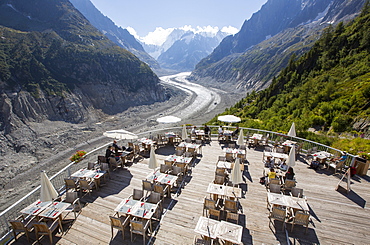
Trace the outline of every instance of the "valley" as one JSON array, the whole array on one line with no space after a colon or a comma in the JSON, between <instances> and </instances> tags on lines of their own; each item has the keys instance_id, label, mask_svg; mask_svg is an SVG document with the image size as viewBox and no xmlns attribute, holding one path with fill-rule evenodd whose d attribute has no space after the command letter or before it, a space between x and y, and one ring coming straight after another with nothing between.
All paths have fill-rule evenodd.
<instances>
[{"instance_id":1,"label":"valley","mask_svg":"<svg viewBox=\"0 0 370 245\"><path fill-rule=\"evenodd\" d=\"M0 196L0 211L4 210L18 199L39 185L39 172L44 169L50 177L69 163L69 157L77 150L90 151L111 141L111 139L102 136L103 132L114 129L125 129L137 133L153 129L162 128L167 126L156 122L156 118L167 115L172 115L180 117L182 121L172 126L187 124L201 125L208 121L217 114L223 112L225 108L234 105L244 94L228 93L215 88L203 86L189 82L185 77L191 73L180 73L175 75L160 77L162 85L173 91L171 97L166 102L159 102L149 105L131 107L122 113L111 115L103 115L99 118L80 124L73 124L60 121L45 121L38 123L29 123L27 130L22 128L23 135L22 139L25 146L32 144L37 145L37 152L30 153L24 148L16 154L11 147L4 149L2 170L0 170L0 181L1 185ZM32 131L32 135L27 133ZM37 135L37 139L32 136Z\"/></svg>"}]
</instances>

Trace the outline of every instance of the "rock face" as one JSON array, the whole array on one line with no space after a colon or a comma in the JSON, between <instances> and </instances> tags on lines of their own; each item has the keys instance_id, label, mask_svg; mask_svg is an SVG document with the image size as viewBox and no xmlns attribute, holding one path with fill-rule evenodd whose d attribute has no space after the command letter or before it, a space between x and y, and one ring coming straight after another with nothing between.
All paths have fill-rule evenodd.
<instances>
[{"instance_id":1,"label":"rock face","mask_svg":"<svg viewBox=\"0 0 370 245\"><path fill-rule=\"evenodd\" d=\"M112 20L105 16L92 4L90 0L69 0L90 22L94 26L98 29L112 41L118 45L126 49L131 52L135 55L142 61L147 63L151 68L156 69L160 68L158 63L156 60L146 53L144 49L138 41L127 30L120 27L116 26Z\"/></svg>"},{"instance_id":2,"label":"rock face","mask_svg":"<svg viewBox=\"0 0 370 245\"><path fill-rule=\"evenodd\" d=\"M248 91L259 90L267 87L273 77L277 75L280 70L287 65L290 56L295 52L298 56L308 50L322 31L329 23L332 24L351 19L359 13L365 1L363 0L337 0L333 1L329 0L269 0L262 8L249 19L245 21L239 33L233 36L226 37L212 53L198 63L191 76L194 81L216 85L228 90L240 89Z\"/></svg>"}]
</instances>

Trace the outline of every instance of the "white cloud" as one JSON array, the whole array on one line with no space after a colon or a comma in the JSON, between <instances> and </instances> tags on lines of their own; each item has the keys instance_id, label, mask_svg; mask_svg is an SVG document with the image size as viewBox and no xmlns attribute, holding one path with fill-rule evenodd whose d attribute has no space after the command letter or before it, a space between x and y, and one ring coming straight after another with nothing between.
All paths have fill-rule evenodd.
<instances>
[{"instance_id":1,"label":"white cloud","mask_svg":"<svg viewBox=\"0 0 370 245\"><path fill-rule=\"evenodd\" d=\"M157 27L154 32L150 32L144 37L139 38L141 41L147 44L152 44L160 46L161 45L165 42L169 34L172 32L174 28L169 28L165 29L161 27Z\"/></svg>"},{"instance_id":2,"label":"white cloud","mask_svg":"<svg viewBox=\"0 0 370 245\"><path fill-rule=\"evenodd\" d=\"M240 31L236 28L231 26L226 27L226 26L222 28L221 31L226 33L234 35L235 34Z\"/></svg>"},{"instance_id":3,"label":"white cloud","mask_svg":"<svg viewBox=\"0 0 370 245\"><path fill-rule=\"evenodd\" d=\"M129 26L124 29L128 29L126 30L137 39L141 39L140 38L137 33L135 29Z\"/></svg>"}]
</instances>

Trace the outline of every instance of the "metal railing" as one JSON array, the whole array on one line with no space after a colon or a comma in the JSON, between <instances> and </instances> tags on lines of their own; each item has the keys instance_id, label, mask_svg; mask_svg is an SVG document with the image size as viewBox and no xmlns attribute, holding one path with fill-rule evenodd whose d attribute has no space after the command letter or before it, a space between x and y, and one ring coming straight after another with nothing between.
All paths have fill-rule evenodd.
<instances>
[{"instance_id":1,"label":"metal railing","mask_svg":"<svg viewBox=\"0 0 370 245\"><path fill-rule=\"evenodd\" d=\"M0 214L0 243L3 243L7 240L12 238L10 236L11 228L8 220L14 219L19 216L21 210L29 205L39 199L41 186L37 186L36 188L2 212ZM336 155L340 155L340 150L328 146L312 141L297 137L293 137L271 131L249 128L240 127L239 129L242 130L246 139L254 133L258 133L263 134L266 138L268 135L269 142L275 143L282 142L287 139L293 140L301 146L300 151L307 152L308 149L312 149L316 147L316 151L326 151ZM68 177L73 173L86 165L85 161L93 161L98 158L94 153L107 147L108 143L92 150L86 154L86 160L77 163L73 162L68 165L51 177L50 179L55 188L62 194L65 190L64 178ZM182 127L172 127L168 128L164 128L138 133L139 138L143 137L154 138L158 135L170 131L172 131L181 136ZM219 126L214 126L210 126L212 138L218 136L217 130ZM349 153L346 162L348 165L353 163L354 156ZM234 130L235 127L224 126ZM202 128L202 126L197 126L197 128Z\"/></svg>"}]
</instances>

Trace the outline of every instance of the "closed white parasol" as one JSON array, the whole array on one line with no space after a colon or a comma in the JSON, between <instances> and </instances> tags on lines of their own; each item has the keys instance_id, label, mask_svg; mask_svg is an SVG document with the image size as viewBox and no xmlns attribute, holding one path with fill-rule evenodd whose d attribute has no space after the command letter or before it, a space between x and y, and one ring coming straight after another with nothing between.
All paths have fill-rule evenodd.
<instances>
[{"instance_id":1,"label":"closed white parasol","mask_svg":"<svg viewBox=\"0 0 370 245\"><path fill-rule=\"evenodd\" d=\"M237 140L237 144L240 146L244 144L244 136L242 128L239 133L238 139Z\"/></svg>"},{"instance_id":2,"label":"closed white parasol","mask_svg":"<svg viewBox=\"0 0 370 245\"><path fill-rule=\"evenodd\" d=\"M235 185L243 182L241 170L240 165L240 158L237 158L234 164L234 166L231 172L231 182Z\"/></svg>"},{"instance_id":3,"label":"closed white parasol","mask_svg":"<svg viewBox=\"0 0 370 245\"><path fill-rule=\"evenodd\" d=\"M158 161L157 161L155 153L154 147L151 147L150 153L150 157L148 166L149 168L154 170L158 167L159 167Z\"/></svg>"},{"instance_id":4,"label":"closed white parasol","mask_svg":"<svg viewBox=\"0 0 370 245\"><path fill-rule=\"evenodd\" d=\"M218 120L223 122L234 123L242 121L240 120L242 119L233 115L221 115L223 116L219 116L218 119Z\"/></svg>"},{"instance_id":5,"label":"closed white parasol","mask_svg":"<svg viewBox=\"0 0 370 245\"><path fill-rule=\"evenodd\" d=\"M187 129L186 130L186 125L183 125L182 132L182 137L183 141L184 139L188 138Z\"/></svg>"},{"instance_id":6,"label":"closed white parasol","mask_svg":"<svg viewBox=\"0 0 370 245\"><path fill-rule=\"evenodd\" d=\"M113 130L104 132L103 135L110 138L119 139L137 139L138 137L137 135L131 132L121 129L117 130Z\"/></svg>"},{"instance_id":7,"label":"closed white parasol","mask_svg":"<svg viewBox=\"0 0 370 245\"><path fill-rule=\"evenodd\" d=\"M291 167L295 166L295 146L292 146L290 150L290 153L289 153L287 165Z\"/></svg>"},{"instance_id":8,"label":"closed white parasol","mask_svg":"<svg viewBox=\"0 0 370 245\"><path fill-rule=\"evenodd\" d=\"M296 137L295 123L293 122L287 135L289 136Z\"/></svg>"},{"instance_id":9,"label":"closed white parasol","mask_svg":"<svg viewBox=\"0 0 370 245\"><path fill-rule=\"evenodd\" d=\"M41 173L41 188L40 201L43 202L48 201L52 201L58 197L58 193L55 189L53 185L47 176L44 170Z\"/></svg>"}]
</instances>

